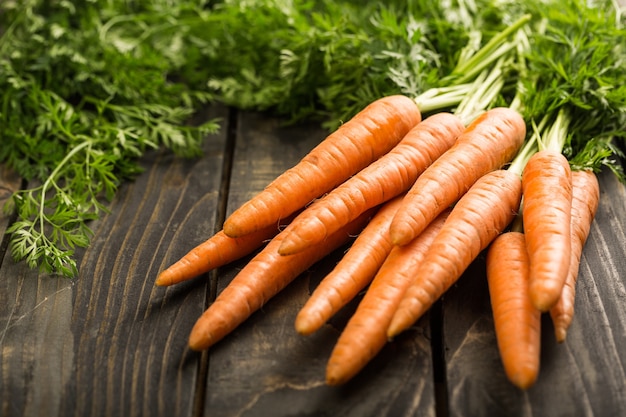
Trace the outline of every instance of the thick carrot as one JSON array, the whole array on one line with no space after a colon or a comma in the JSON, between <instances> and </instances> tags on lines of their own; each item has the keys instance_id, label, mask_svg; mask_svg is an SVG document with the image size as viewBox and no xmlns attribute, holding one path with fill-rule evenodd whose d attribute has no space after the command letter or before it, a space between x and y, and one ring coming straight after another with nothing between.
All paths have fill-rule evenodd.
<instances>
[{"instance_id":1,"label":"thick carrot","mask_svg":"<svg viewBox=\"0 0 626 417\"><path fill-rule=\"evenodd\" d=\"M531 266L529 291L532 302L539 310L546 312L555 305L561 294L569 270L571 253L571 235L570 226L571 218L572 184L571 171L568 161L560 152L552 150L541 150L530 158L523 171L522 178L524 201L523 216L524 230Z\"/></svg>"},{"instance_id":2,"label":"thick carrot","mask_svg":"<svg viewBox=\"0 0 626 417\"><path fill-rule=\"evenodd\" d=\"M509 108L494 108L484 113L471 123L459 137L454 145L423 172L407 193L404 204L399 209L390 227L391 238L394 244L405 245L415 237L440 213L459 199L477 180L488 172L498 169L511 160L524 141L526 132L525 122L518 112Z\"/></svg>"},{"instance_id":3,"label":"thick carrot","mask_svg":"<svg viewBox=\"0 0 626 417\"><path fill-rule=\"evenodd\" d=\"M455 205L446 222L427 253L414 281L405 293L388 328L388 336L392 337L409 327L423 315L432 305L462 274L471 263L507 226L514 218L519 207L521 198L521 179L517 173L507 170L496 170L482 176Z\"/></svg>"},{"instance_id":4,"label":"thick carrot","mask_svg":"<svg viewBox=\"0 0 626 417\"><path fill-rule=\"evenodd\" d=\"M528 291L530 264L524 234L516 231L512 231L499 235L488 248L486 260L486 269L497 343L502 363L507 377L513 384L521 389L527 389L535 383L539 372L540 354L541 312L532 305Z\"/></svg>"},{"instance_id":5,"label":"thick carrot","mask_svg":"<svg viewBox=\"0 0 626 417\"><path fill-rule=\"evenodd\" d=\"M574 315L575 290L583 248L590 232L591 226L599 204L599 184L595 174L592 170L572 171L572 186L571 251L570 264L567 277L559 301L549 310L554 325L555 335L558 342L563 342Z\"/></svg>"},{"instance_id":6,"label":"thick carrot","mask_svg":"<svg viewBox=\"0 0 626 417\"><path fill-rule=\"evenodd\" d=\"M299 275L312 265L359 233L373 214L373 209L364 213L358 218L331 236L322 244L312 246L307 250L295 255L287 256L280 255L277 250L281 242L282 232L277 235L248 263L239 272L197 321L192 329L189 339L189 347L194 350L205 350L223 338L241 324L253 313L260 308L271 298L284 288Z\"/></svg>"},{"instance_id":7,"label":"thick carrot","mask_svg":"<svg viewBox=\"0 0 626 417\"><path fill-rule=\"evenodd\" d=\"M428 249L447 218L450 210L446 210L441 214L415 239L407 245L394 247L371 283L359 305L342 332L332 352L326 367L326 381L328 385L337 385L345 383L364 368L367 363L382 349L387 341L387 328L394 312L404 292L413 280Z\"/></svg>"},{"instance_id":8,"label":"thick carrot","mask_svg":"<svg viewBox=\"0 0 626 417\"><path fill-rule=\"evenodd\" d=\"M312 150L297 164L280 175L262 191L239 208L227 218L224 227L225 233L232 237L238 237L272 224L301 208L335 187L389 151L417 124L421 121L421 114L415 102L406 96L394 95L376 100L330 135Z\"/></svg>"},{"instance_id":9,"label":"thick carrot","mask_svg":"<svg viewBox=\"0 0 626 417\"><path fill-rule=\"evenodd\" d=\"M196 277L211 270L222 266L248 255L279 233L280 229L292 219L291 215L282 221L249 234L238 238L229 237L221 230L194 248L176 262L164 270L159 274L155 283L158 286L167 286L179 283Z\"/></svg>"},{"instance_id":10,"label":"thick carrot","mask_svg":"<svg viewBox=\"0 0 626 417\"><path fill-rule=\"evenodd\" d=\"M369 284L393 247L388 235L389 224L401 201L401 195L382 205L382 206L352 244L346 253L331 272L322 280L305 304L296 317L295 326L298 333L305 335L312 333L321 327L325 322L350 301Z\"/></svg>"},{"instance_id":11,"label":"thick carrot","mask_svg":"<svg viewBox=\"0 0 626 417\"><path fill-rule=\"evenodd\" d=\"M325 237L353 219L369 208L376 206L408 190L422 172L452 146L464 127L461 119L453 114L442 112L430 116L416 126L388 153L340 185L322 198L300 215L287 229L289 233L285 238L279 250L283 254L293 254L312 244L322 241Z\"/></svg>"}]
</instances>

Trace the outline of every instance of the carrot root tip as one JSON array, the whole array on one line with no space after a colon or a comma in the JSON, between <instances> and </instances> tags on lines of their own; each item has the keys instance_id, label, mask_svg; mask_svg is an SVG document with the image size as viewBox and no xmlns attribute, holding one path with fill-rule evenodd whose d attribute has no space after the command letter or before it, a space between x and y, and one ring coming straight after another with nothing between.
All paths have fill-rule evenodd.
<instances>
[{"instance_id":1,"label":"carrot root tip","mask_svg":"<svg viewBox=\"0 0 626 417\"><path fill-rule=\"evenodd\" d=\"M192 331L189 337L188 345L191 350L198 351L202 351L207 349L212 345L210 335L206 335L202 332L196 329L192 329Z\"/></svg>"},{"instance_id":2,"label":"carrot root tip","mask_svg":"<svg viewBox=\"0 0 626 417\"><path fill-rule=\"evenodd\" d=\"M555 336L557 343L562 343L565 341L567 334L567 330L564 328L562 328L558 327L560 328L555 328Z\"/></svg>"}]
</instances>

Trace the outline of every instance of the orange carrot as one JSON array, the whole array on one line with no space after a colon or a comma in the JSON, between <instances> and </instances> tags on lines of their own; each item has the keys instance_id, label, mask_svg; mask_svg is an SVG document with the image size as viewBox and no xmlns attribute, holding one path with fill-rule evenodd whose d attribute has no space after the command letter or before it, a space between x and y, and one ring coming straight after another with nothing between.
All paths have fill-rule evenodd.
<instances>
[{"instance_id":1,"label":"orange carrot","mask_svg":"<svg viewBox=\"0 0 626 417\"><path fill-rule=\"evenodd\" d=\"M361 231L372 215L372 210L364 213L358 218L331 236L322 244L316 245L298 254L290 256L280 255L277 250L280 245L283 234L279 233L248 263L239 272L197 321L192 329L189 339L189 347L194 350L205 350L220 340L232 331L269 300L309 267L346 242L353 236Z\"/></svg>"},{"instance_id":2,"label":"orange carrot","mask_svg":"<svg viewBox=\"0 0 626 417\"><path fill-rule=\"evenodd\" d=\"M368 362L382 349L387 341L387 328L398 303L406 289L419 269L426 252L443 225L449 213L448 209L441 214L415 239L405 246L395 246L376 275L353 315L342 332L330 356L326 370L326 381L328 385L338 385L346 382L363 369Z\"/></svg>"},{"instance_id":3,"label":"orange carrot","mask_svg":"<svg viewBox=\"0 0 626 417\"><path fill-rule=\"evenodd\" d=\"M459 199L477 180L488 172L500 168L512 158L521 146L525 138L526 131L525 122L518 112L510 108L494 108L484 113L471 123L459 137L454 145L424 171L407 193L404 204L399 209L390 227L391 240L394 244L403 245L408 243L416 236L440 213Z\"/></svg>"},{"instance_id":4,"label":"orange carrot","mask_svg":"<svg viewBox=\"0 0 626 417\"><path fill-rule=\"evenodd\" d=\"M283 254L293 254L312 244L322 241L325 237L353 219L369 208L376 206L408 190L422 172L454 144L455 140L464 128L461 119L453 114L442 112L430 116L415 127L388 153L362 170L326 195L300 215L298 219L287 228L288 233L278 251Z\"/></svg>"},{"instance_id":5,"label":"orange carrot","mask_svg":"<svg viewBox=\"0 0 626 417\"><path fill-rule=\"evenodd\" d=\"M428 251L414 281L405 293L395 313L388 329L388 336L392 337L409 327L423 315L448 289L462 274L471 263L507 226L513 219L519 207L521 198L521 179L517 173L507 170L496 170L482 176L457 203L450 214L445 224Z\"/></svg>"},{"instance_id":6,"label":"orange carrot","mask_svg":"<svg viewBox=\"0 0 626 417\"><path fill-rule=\"evenodd\" d=\"M539 310L546 312L555 305L561 294L569 270L571 253L571 233L570 229L571 215L572 187L571 171L568 161L559 151L549 150L541 150L530 158L523 171L522 178L524 201L523 215L524 231L531 265L529 291L532 302Z\"/></svg>"},{"instance_id":7,"label":"orange carrot","mask_svg":"<svg viewBox=\"0 0 626 417\"><path fill-rule=\"evenodd\" d=\"M161 272L154 283L158 286L167 286L179 283L196 277L211 270L222 266L248 255L260 247L279 232L282 226L275 224L238 238L232 238L228 236L221 230L191 250L179 260ZM282 225L287 224L293 217L288 217L281 222Z\"/></svg>"},{"instance_id":8,"label":"orange carrot","mask_svg":"<svg viewBox=\"0 0 626 417\"><path fill-rule=\"evenodd\" d=\"M528 291L530 264L526 246L524 233L513 231L502 234L495 239L487 251L486 264L486 269L497 343L504 369L508 379L516 386L522 389L527 389L535 383L539 372L541 312L532 305Z\"/></svg>"},{"instance_id":9,"label":"orange carrot","mask_svg":"<svg viewBox=\"0 0 626 417\"><path fill-rule=\"evenodd\" d=\"M393 247L388 235L389 224L402 198L399 196L382 205L372 219L355 240L344 256L335 267L320 283L296 317L295 326L298 333L305 335L312 333L321 327L325 322L363 290L371 281Z\"/></svg>"},{"instance_id":10,"label":"orange carrot","mask_svg":"<svg viewBox=\"0 0 626 417\"><path fill-rule=\"evenodd\" d=\"M272 224L301 208L335 187L392 149L405 135L412 128L421 121L421 114L415 102L406 96L394 95L376 100L330 135L312 150L296 165L283 173L258 194L243 205L228 217L224 225L224 232L231 237L238 237Z\"/></svg>"},{"instance_id":11,"label":"orange carrot","mask_svg":"<svg viewBox=\"0 0 626 417\"><path fill-rule=\"evenodd\" d=\"M589 235L591 226L599 204L599 184L595 173L590 170L572 172L572 187L571 234L571 253L569 270L559 301L549 310L554 325L555 335L558 342L563 342L573 318L574 312L575 290L583 248Z\"/></svg>"}]
</instances>

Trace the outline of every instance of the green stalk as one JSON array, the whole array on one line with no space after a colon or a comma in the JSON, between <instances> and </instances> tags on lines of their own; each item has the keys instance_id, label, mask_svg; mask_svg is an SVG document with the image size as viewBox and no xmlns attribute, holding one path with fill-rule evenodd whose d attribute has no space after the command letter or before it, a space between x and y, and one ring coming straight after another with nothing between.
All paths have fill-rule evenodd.
<instances>
[{"instance_id":1,"label":"green stalk","mask_svg":"<svg viewBox=\"0 0 626 417\"><path fill-rule=\"evenodd\" d=\"M46 195L50 185L54 184L55 178L65 165L78 153L85 147L91 146L91 141L84 141L73 148L58 164L48 177L41 187L41 196L39 205L40 209L38 214L40 229L43 236L47 217L44 212L45 206L46 208L45 201Z\"/></svg>"},{"instance_id":2,"label":"green stalk","mask_svg":"<svg viewBox=\"0 0 626 417\"><path fill-rule=\"evenodd\" d=\"M472 83L467 83L463 84L444 87L436 87L427 90L414 99L421 112L427 113L455 107L466 97L472 87Z\"/></svg>"},{"instance_id":3,"label":"green stalk","mask_svg":"<svg viewBox=\"0 0 626 417\"><path fill-rule=\"evenodd\" d=\"M561 153L564 147L567 138L569 126L571 119L565 109L562 106L558 111L555 119L551 126L547 129L545 134L538 140L539 150L550 150Z\"/></svg>"},{"instance_id":4,"label":"green stalk","mask_svg":"<svg viewBox=\"0 0 626 417\"><path fill-rule=\"evenodd\" d=\"M479 32L475 32L475 36L471 36L467 46L461 52L457 66L450 75L441 79L440 86L429 89L414 99L420 109L424 113L457 107L455 112L467 124L493 103L501 91L505 83L504 67L514 61L508 56L513 49L519 51L518 40L523 39L516 35L513 41L507 40L511 35L518 32L530 19L530 15L524 15L513 24L493 38L476 52L470 53L479 39Z\"/></svg>"},{"instance_id":5,"label":"green stalk","mask_svg":"<svg viewBox=\"0 0 626 417\"><path fill-rule=\"evenodd\" d=\"M445 80L448 82L453 81L457 83L461 83L466 82L509 51L516 46L516 42L505 42L509 37L520 29L529 22L531 18L531 14L525 14L510 26L495 36L483 47L474 54L471 58L458 63L459 64Z\"/></svg>"},{"instance_id":6,"label":"green stalk","mask_svg":"<svg viewBox=\"0 0 626 417\"><path fill-rule=\"evenodd\" d=\"M490 107L499 94L504 84L504 74L503 69L504 63L503 59L499 59L491 70L483 70L474 82L471 89L463 101L461 101L455 112L464 122L467 125L480 114Z\"/></svg>"}]
</instances>

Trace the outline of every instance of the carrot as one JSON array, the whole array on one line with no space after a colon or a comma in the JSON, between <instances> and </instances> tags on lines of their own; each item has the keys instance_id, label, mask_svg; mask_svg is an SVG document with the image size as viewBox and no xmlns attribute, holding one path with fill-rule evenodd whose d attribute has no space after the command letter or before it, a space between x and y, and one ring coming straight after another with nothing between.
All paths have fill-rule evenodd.
<instances>
[{"instance_id":1,"label":"carrot","mask_svg":"<svg viewBox=\"0 0 626 417\"><path fill-rule=\"evenodd\" d=\"M567 331L572 321L574 313L575 290L583 248L590 232L591 225L595 216L599 202L599 184L595 174L592 170L572 171L572 189L571 232L571 254L568 274L560 297L555 306L550 309L550 314L554 325L555 335L558 342L563 342L566 337Z\"/></svg>"},{"instance_id":2,"label":"carrot","mask_svg":"<svg viewBox=\"0 0 626 417\"><path fill-rule=\"evenodd\" d=\"M392 149L404 136L412 128L421 121L421 114L415 102L406 96L394 95L376 100L330 135L306 155L302 160L279 176L257 195L245 203L228 217L224 225L224 232L230 237L239 237L272 224L301 208L335 187Z\"/></svg>"},{"instance_id":3,"label":"carrot","mask_svg":"<svg viewBox=\"0 0 626 417\"><path fill-rule=\"evenodd\" d=\"M393 246L388 236L388 226L400 203L401 195L382 205L372 219L355 240L344 256L330 273L323 279L307 301L296 317L295 326L298 333L305 335L312 333L318 329L331 317L351 300L370 283L391 250Z\"/></svg>"},{"instance_id":4,"label":"carrot","mask_svg":"<svg viewBox=\"0 0 626 417\"><path fill-rule=\"evenodd\" d=\"M221 230L194 248L173 264L160 273L154 283L158 286L167 286L179 283L196 277L213 269L220 267L250 254L276 235L280 230L282 224L275 224L238 238L233 238L228 236ZM282 220L283 225L290 221L291 217Z\"/></svg>"},{"instance_id":5,"label":"carrot","mask_svg":"<svg viewBox=\"0 0 626 417\"><path fill-rule=\"evenodd\" d=\"M498 169L511 159L523 143L526 132L525 122L519 113L511 108L492 108L474 120L458 138L455 144L422 173L415 183L409 190L390 227L390 233L393 244L405 245L415 237L440 213L459 199L477 180L488 172Z\"/></svg>"},{"instance_id":6,"label":"carrot","mask_svg":"<svg viewBox=\"0 0 626 417\"><path fill-rule=\"evenodd\" d=\"M189 347L194 350L204 350L218 342L242 323L254 312L260 308L271 298L284 288L299 275L316 262L349 240L351 236L359 233L372 215L372 210L364 213L358 218L331 236L322 244L312 246L307 250L295 255L287 256L280 255L277 250L280 245L283 234L279 233L248 263L239 272L197 321L192 329L189 339Z\"/></svg>"},{"instance_id":7,"label":"carrot","mask_svg":"<svg viewBox=\"0 0 626 417\"><path fill-rule=\"evenodd\" d=\"M516 231L512 231L499 235L488 248L486 260L486 269L497 343L502 363L507 377L513 384L521 389L527 389L534 384L538 376L540 363L541 312L532 305L528 291L528 285L530 265L524 234Z\"/></svg>"},{"instance_id":8,"label":"carrot","mask_svg":"<svg viewBox=\"0 0 626 417\"><path fill-rule=\"evenodd\" d=\"M387 341L387 327L402 295L419 269L426 252L443 225L449 213L448 209L441 214L415 239L407 245L394 247L376 275L353 315L342 332L332 352L326 367L326 381L328 385L338 385L346 382L363 369L368 362L382 349Z\"/></svg>"},{"instance_id":9,"label":"carrot","mask_svg":"<svg viewBox=\"0 0 626 417\"><path fill-rule=\"evenodd\" d=\"M388 153L337 187L300 215L298 219L287 228L288 233L279 250L281 254L293 254L313 244L321 241L328 235L355 218L364 211L380 204L408 190L420 174L450 147L464 128L462 120L453 114L442 112L430 116L416 126Z\"/></svg>"},{"instance_id":10,"label":"carrot","mask_svg":"<svg viewBox=\"0 0 626 417\"><path fill-rule=\"evenodd\" d=\"M517 173L507 170L496 170L482 176L456 204L443 227L425 256L414 281L405 293L390 323L387 335L392 337L409 327L423 315L432 305L462 274L470 264L507 226L513 219L519 207L521 198L521 178Z\"/></svg>"},{"instance_id":11,"label":"carrot","mask_svg":"<svg viewBox=\"0 0 626 417\"><path fill-rule=\"evenodd\" d=\"M571 215L572 187L571 171L568 161L559 151L544 149L534 154L527 163L522 175L524 202L523 215L524 231L531 265L529 291L532 302L541 312L546 312L556 304L563 289L570 265L571 247L571 233L570 229Z\"/></svg>"}]
</instances>

